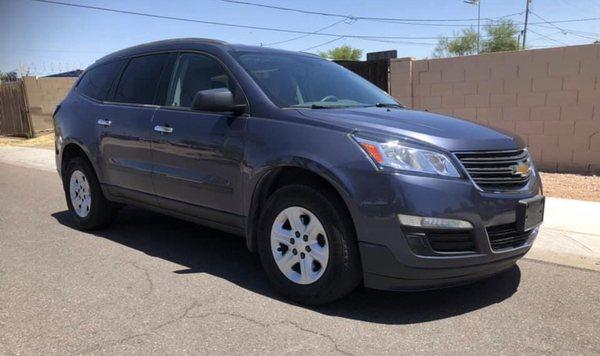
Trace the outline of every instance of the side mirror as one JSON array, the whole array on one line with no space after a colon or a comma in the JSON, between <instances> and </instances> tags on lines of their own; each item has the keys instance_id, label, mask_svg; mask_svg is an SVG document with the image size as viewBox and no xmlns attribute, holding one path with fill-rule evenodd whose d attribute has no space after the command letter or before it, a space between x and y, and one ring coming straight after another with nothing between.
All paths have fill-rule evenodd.
<instances>
[{"instance_id":1,"label":"side mirror","mask_svg":"<svg viewBox=\"0 0 600 356\"><path fill-rule=\"evenodd\" d=\"M217 112L232 112L237 115L242 114L246 107L246 104L235 104L232 92L226 88L218 88L216 89L211 89L198 91L194 97L191 108L191 110Z\"/></svg>"}]
</instances>

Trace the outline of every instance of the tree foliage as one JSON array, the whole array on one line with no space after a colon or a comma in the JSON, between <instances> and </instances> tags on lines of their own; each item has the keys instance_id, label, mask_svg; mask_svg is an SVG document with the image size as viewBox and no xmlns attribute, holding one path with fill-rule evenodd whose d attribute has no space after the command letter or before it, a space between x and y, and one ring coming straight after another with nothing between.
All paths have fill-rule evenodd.
<instances>
[{"instance_id":1,"label":"tree foliage","mask_svg":"<svg viewBox=\"0 0 600 356\"><path fill-rule=\"evenodd\" d=\"M439 39L433 55L436 58L455 56L462 56L476 54L477 52L477 31L471 28L467 29L463 29L460 33L454 33L454 39L450 39L447 37L440 37Z\"/></svg>"},{"instance_id":2,"label":"tree foliage","mask_svg":"<svg viewBox=\"0 0 600 356\"><path fill-rule=\"evenodd\" d=\"M518 35L520 31L513 21L509 20L494 22L490 22L484 26L484 32L480 41L480 52L484 53L519 50ZM439 38L438 43L433 54L434 58L470 55L477 53L477 31L472 28L462 30L460 33L454 35L455 38L451 39L443 36Z\"/></svg>"},{"instance_id":3,"label":"tree foliage","mask_svg":"<svg viewBox=\"0 0 600 356\"><path fill-rule=\"evenodd\" d=\"M321 57L334 60L360 60L362 56L363 51L360 49L352 47L348 45L342 45L342 46L334 48L325 52L320 52L318 53Z\"/></svg>"},{"instance_id":4,"label":"tree foliage","mask_svg":"<svg viewBox=\"0 0 600 356\"><path fill-rule=\"evenodd\" d=\"M487 24L485 27L485 31L487 35L488 39L482 41L482 52L488 53L492 52L509 51L514 51L519 50L518 35L520 31L512 20L504 20L506 21L501 21L495 24Z\"/></svg>"}]
</instances>

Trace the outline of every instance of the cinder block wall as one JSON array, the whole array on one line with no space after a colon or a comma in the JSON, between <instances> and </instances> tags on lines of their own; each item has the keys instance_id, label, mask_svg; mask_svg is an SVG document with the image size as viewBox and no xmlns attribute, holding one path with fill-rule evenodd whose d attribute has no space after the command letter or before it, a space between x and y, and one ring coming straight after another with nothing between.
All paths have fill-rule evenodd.
<instances>
[{"instance_id":1,"label":"cinder block wall","mask_svg":"<svg viewBox=\"0 0 600 356\"><path fill-rule=\"evenodd\" d=\"M57 105L61 102L73 85L77 78L40 78L27 76L23 78L28 102L31 119L33 126L34 132L38 132L53 129L52 119L52 115Z\"/></svg>"},{"instance_id":2,"label":"cinder block wall","mask_svg":"<svg viewBox=\"0 0 600 356\"><path fill-rule=\"evenodd\" d=\"M546 171L555 171L589 173L600 173L600 45L588 45L499 53L462 57L422 60L398 59L390 63L390 91L392 95L410 107L459 117L508 131L518 135L527 143L537 165Z\"/></svg>"}]
</instances>

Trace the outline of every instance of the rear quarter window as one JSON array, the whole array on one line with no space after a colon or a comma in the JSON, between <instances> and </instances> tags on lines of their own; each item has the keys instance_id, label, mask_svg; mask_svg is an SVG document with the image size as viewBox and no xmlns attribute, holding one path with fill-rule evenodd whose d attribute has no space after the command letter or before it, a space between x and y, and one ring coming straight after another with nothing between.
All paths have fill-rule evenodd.
<instances>
[{"instance_id":1,"label":"rear quarter window","mask_svg":"<svg viewBox=\"0 0 600 356\"><path fill-rule=\"evenodd\" d=\"M138 104L154 104L157 91L163 69L168 65L169 54L156 54L133 58L126 67L122 75L116 90L114 101L116 102Z\"/></svg>"},{"instance_id":2,"label":"rear quarter window","mask_svg":"<svg viewBox=\"0 0 600 356\"><path fill-rule=\"evenodd\" d=\"M102 101L106 100L109 92L118 75L125 61L124 60L103 64L95 67L85 72L77 86L77 90L84 95L94 99Z\"/></svg>"}]
</instances>

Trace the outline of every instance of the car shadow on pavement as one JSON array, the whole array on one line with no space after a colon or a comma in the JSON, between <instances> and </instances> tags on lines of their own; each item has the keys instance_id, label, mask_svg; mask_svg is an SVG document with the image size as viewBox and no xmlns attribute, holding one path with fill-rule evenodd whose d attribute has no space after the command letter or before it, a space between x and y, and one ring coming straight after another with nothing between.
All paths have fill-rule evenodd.
<instances>
[{"instance_id":1,"label":"car shadow on pavement","mask_svg":"<svg viewBox=\"0 0 600 356\"><path fill-rule=\"evenodd\" d=\"M239 286L268 297L284 301L270 289L266 276L262 270L258 257L247 250L243 238L152 212L131 207L126 207L121 210L114 224L104 230L90 232L96 236L101 237L159 258L188 267L174 272L179 274L206 273L225 279ZM345 298L329 305L309 308L316 312L346 318L385 324L406 324L419 323L451 317L474 311L505 300L515 293L520 283L520 268L516 266L500 274L469 285L433 291L407 293L378 291L360 288ZM71 228L75 228L68 211L51 214L58 222Z\"/></svg>"}]
</instances>

